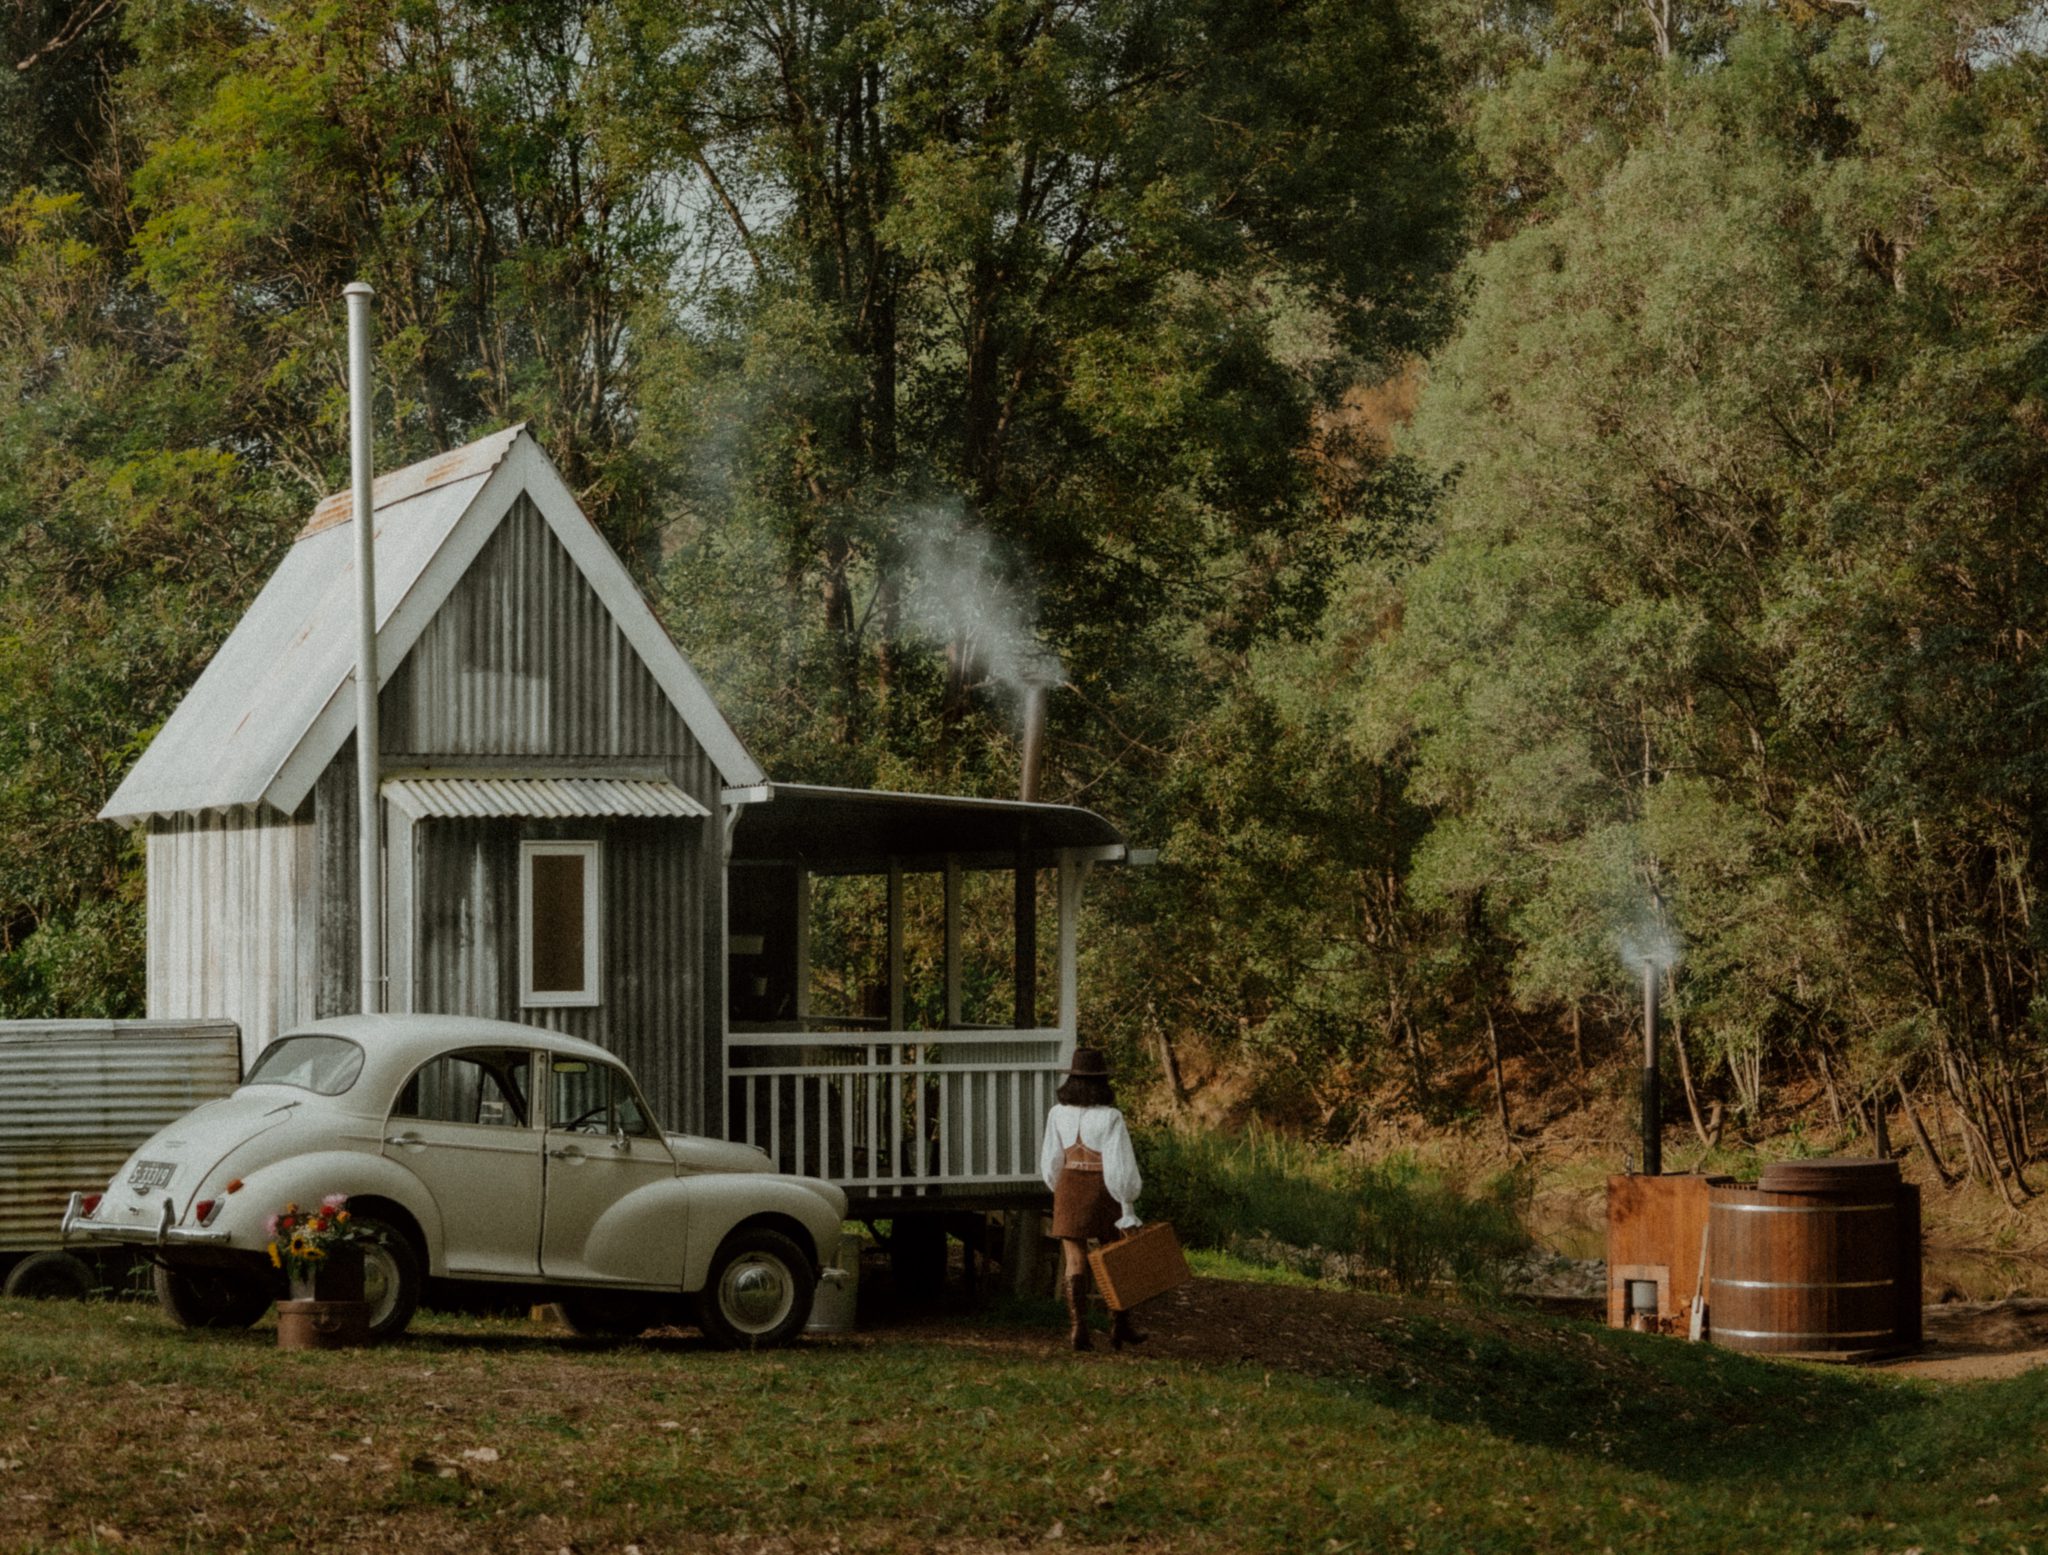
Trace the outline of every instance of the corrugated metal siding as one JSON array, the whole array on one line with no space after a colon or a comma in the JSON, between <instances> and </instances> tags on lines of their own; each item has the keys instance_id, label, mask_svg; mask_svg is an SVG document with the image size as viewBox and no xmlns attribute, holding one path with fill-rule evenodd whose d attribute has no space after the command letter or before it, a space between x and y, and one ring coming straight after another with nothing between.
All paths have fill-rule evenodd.
<instances>
[{"instance_id":1,"label":"corrugated metal siding","mask_svg":"<svg viewBox=\"0 0 2048 1555\"><path fill-rule=\"evenodd\" d=\"M148 1008L152 1019L226 1019L241 1026L247 1062L275 1033L313 1014L315 991L311 932L316 894L312 820L239 810L169 817L152 823L148 839Z\"/></svg>"},{"instance_id":2,"label":"corrugated metal siding","mask_svg":"<svg viewBox=\"0 0 2048 1555\"><path fill-rule=\"evenodd\" d=\"M527 1021L598 1041L628 1061L668 1126L703 1130L723 1028L722 934L710 932L722 896L713 820L565 820L429 817L414 826L406 880L390 886L390 911L412 902L409 946L390 958L394 973L409 962L409 987L394 987L388 1007ZM386 759L417 767L622 760L659 769L711 817L721 810L721 775L531 503L521 497L384 688L379 711ZM602 1002L592 1009L521 1009L518 1003L518 843L521 837L604 837L605 945ZM353 742L348 743L315 787L316 850L321 903L317 1003L322 1014L353 1010L357 1005ZM406 931L394 921L391 945Z\"/></svg>"},{"instance_id":3,"label":"corrugated metal siding","mask_svg":"<svg viewBox=\"0 0 2048 1555\"><path fill-rule=\"evenodd\" d=\"M695 743L676 711L529 498L521 496L385 687L379 708L386 751L438 756L663 756L687 754ZM715 808L717 793L696 796Z\"/></svg>"},{"instance_id":4,"label":"corrugated metal siding","mask_svg":"<svg viewBox=\"0 0 2048 1555\"><path fill-rule=\"evenodd\" d=\"M709 1047L720 1027L704 1025L706 945L704 821L605 820L582 823L431 818L414 828L415 889L419 910L413 1008L523 1021L595 1041L620 1056L639 1078L661 1120L671 1127L703 1129ZM521 1008L518 963L518 853L522 838L601 840L603 908L601 1003L585 1008Z\"/></svg>"},{"instance_id":5,"label":"corrugated metal siding","mask_svg":"<svg viewBox=\"0 0 2048 1555\"><path fill-rule=\"evenodd\" d=\"M358 881L355 739L351 733L336 758L316 782L314 796L314 864L318 910L314 935L316 977L314 1014L319 1017L358 1012L361 1007L359 940L360 907Z\"/></svg>"},{"instance_id":6,"label":"corrugated metal siding","mask_svg":"<svg viewBox=\"0 0 2048 1555\"><path fill-rule=\"evenodd\" d=\"M56 1246L58 1224L70 1193L101 1191L140 1142L196 1105L231 1091L240 1079L239 1034L231 1022L62 1021L58 1022L0 1022L0 1250L15 1251Z\"/></svg>"}]
</instances>

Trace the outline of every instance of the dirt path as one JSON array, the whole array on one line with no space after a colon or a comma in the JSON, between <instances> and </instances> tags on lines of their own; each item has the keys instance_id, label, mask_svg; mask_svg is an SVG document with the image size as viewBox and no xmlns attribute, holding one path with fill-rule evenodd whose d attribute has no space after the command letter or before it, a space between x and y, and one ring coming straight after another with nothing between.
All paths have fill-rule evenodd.
<instances>
[{"instance_id":1,"label":"dirt path","mask_svg":"<svg viewBox=\"0 0 2048 1555\"><path fill-rule=\"evenodd\" d=\"M1923 1317L1926 1345L1922 1352L1880 1364L1888 1372L1943 1381L1994 1380L2013 1376L2048 1363L2048 1299L2024 1298L1998 1302L1950 1303L1925 1308Z\"/></svg>"},{"instance_id":2,"label":"dirt path","mask_svg":"<svg viewBox=\"0 0 2048 1555\"><path fill-rule=\"evenodd\" d=\"M1138 1320L1149 1341L1135 1354L1213 1364L1239 1363L1307 1373L1363 1372L1383 1369L1400 1354L1388 1341L1388 1330L1419 1314L1444 1315L1477 1328L1491 1326L1485 1312L1468 1308L1437 1308L1364 1293L1200 1279L1145 1306ZM1950 1383L2006 1378L2048 1363L2048 1299L2018 1299L2000 1302L1943 1304L1926 1308L1923 1351L1874 1364L1886 1372ZM1012 1353L1058 1350L1064 1346L1064 1330L986 1326L944 1316L874 1321L864 1314L864 1329L837 1342L859 1343L908 1338L960 1347ZM1107 1356L1106 1334L1097 1331L1094 1345Z\"/></svg>"}]
</instances>

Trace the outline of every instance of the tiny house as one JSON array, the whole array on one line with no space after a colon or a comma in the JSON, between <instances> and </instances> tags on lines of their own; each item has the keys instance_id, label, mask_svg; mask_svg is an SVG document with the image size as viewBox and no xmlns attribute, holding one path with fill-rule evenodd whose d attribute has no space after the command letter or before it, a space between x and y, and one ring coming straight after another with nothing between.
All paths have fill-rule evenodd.
<instances>
[{"instance_id":1,"label":"tiny house","mask_svg":"<svg viewBox=\"0 0 2048 1555\"><path fill-rule=\"evenodd\" d=\"M758 1142L786 1168L833 1177L864 1207L913 1197L959 1202L1034 1190L1037 1130L1074 1040L1081 885L1091 865L1124 857L1123 838L1101 817L1075 807L823 788L770 782L532 436L516 427L376 480L374 490L385 1009L517 1019L594 1040L629 1062L669 1127ZM347 493L320 502L274 574L101 813L146 831L148 1014L155 1019L231 1019L242 1029L245 1063L280 1030L359 1007L353 546ZM809 963L814 883L862 873L881 881L890 965L869 1008L814 1010ZM993 870L1015 883L1015 1010L1006 1022L963 1019L958 922L962 881ZM914 877L945 882L947 998L917 1023L903 1013L901 892ZM1056 883L1057 985L1039 997L1036 905L1044 883Z\"/></svg>"}]
</instances>

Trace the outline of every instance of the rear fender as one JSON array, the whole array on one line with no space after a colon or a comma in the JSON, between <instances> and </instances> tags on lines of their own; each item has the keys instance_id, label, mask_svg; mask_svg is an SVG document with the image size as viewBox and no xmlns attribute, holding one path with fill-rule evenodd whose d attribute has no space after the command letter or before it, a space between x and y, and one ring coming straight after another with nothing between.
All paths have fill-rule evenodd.
<instances>
[{"instance_id":1,"label":"rear fender","mask_svg":"<svg viewBox=\"0 0 2048 1555\"><path fill-rule=\"evenodd\" d=\"M229 1247L262 1251L271 1239L266 1222L291 1202L303 1209L316 1208L325 1196L341 1192L351 1198L375 1197L393 1201L414 1219L422 1235L432 1275L445 1273L439 1208L416 1177L388 1158L359 1151L337 1150L296 1156L250 1172L236 1192L225 1196L225 1205L211 1225L229 1232Z\"/></svg>"}]
</instances>

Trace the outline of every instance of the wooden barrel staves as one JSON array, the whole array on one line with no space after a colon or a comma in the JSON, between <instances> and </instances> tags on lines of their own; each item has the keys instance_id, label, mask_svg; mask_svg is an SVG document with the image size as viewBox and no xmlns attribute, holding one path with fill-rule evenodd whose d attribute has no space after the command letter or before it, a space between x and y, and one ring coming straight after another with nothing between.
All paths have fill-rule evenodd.
<instances>
[{"instance_id":1,"label":"wooden barrel staves","mask_svg":"<svg viewBox=\"0 0 2048 1555\"><path fill-rule=\"evenodd\" d=\"M1753 1352L1838 1359L1898 1349L1914 1342L1902 1319L1909 1300L1917 1320L1918 1274L1903 1267L1907 1231L1902 1189L1895 1163L1888 1161L1828 1160L1775 1163L1755 1186L1717 1185L1710 1190L1709 1336L1716 1345ZM1910 1274L1913 1290L1901 1289ZM1917 1215L1911 1234L1917 1246Z\"/></svg>"}]
</instances>

